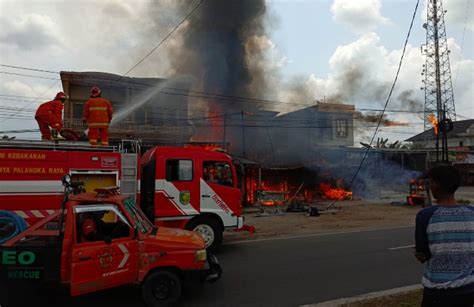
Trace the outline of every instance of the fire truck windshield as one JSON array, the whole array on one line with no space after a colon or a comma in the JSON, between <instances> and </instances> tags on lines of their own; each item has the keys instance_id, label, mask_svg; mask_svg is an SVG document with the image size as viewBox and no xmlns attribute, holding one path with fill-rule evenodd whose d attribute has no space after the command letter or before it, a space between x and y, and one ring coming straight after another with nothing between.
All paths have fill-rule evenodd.
<instances>
[{"instance_id":1,"label":"fire truck windshield","mask_svg":"<svg viewBox=\"0 0 474 307\"><path fill-rule=\"evenodd\" d=\"M132 216L136 223L138 228L143 234L148 233L149 230L153 228L153 226L141 210L137 208L135 203L132 199L129 199L125 200L124 205L129 214Z\"/></svg>"}]
</instances>

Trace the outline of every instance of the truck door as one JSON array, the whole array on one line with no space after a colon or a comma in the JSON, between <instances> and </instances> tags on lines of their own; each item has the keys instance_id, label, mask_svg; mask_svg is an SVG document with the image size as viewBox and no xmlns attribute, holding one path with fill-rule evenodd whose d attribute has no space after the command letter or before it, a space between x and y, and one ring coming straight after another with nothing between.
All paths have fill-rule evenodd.
<instances>
[{"instance_id":1,"label":"truck door","mask_svg":"<svg viewBox=\"0 0 474 307\"><path fill-rule=\"evenodd\" d=\"M156 180L155 215L156 219L171 217L190 216L199 214L199 202L200 198L199 191L199 176L196 176L195 160L188 158L179 159L162 157L160 163L164 163L164 167L158 173L158 178L165 178Z\"/></svg>"},{"instance_id":2,"label":"truck door","mask_svg":"<svg viewBox=\"0 0 474 307\"><path fill-rule=\"evenodd\" d=\"M108 205L92 205L78 206L74 207L75 221L74 243L72 248L71 267L71 295L78 295L135 282L138 277L139 249L138 242L135 238L133 229L125 217L115 205ZM105 223L101 220L105 214L110 214L111 212L117 216L116 222L110 223Z\"/></svg>"},{"instance_id":3,"label":"truck door","mask_svg":"<svg viewBox=\"0 0 474 307\"><path fill-rule=\"evenodd\" d=\"M202 166L202 177L200 181L201 197L201 212L212 212L217 214L221 217L225 227L237 226L238 224L237 217L241 215L241 193L237 186L235 173L229 162L223 161L203 161Z\"/></svg>"}]
</instances>

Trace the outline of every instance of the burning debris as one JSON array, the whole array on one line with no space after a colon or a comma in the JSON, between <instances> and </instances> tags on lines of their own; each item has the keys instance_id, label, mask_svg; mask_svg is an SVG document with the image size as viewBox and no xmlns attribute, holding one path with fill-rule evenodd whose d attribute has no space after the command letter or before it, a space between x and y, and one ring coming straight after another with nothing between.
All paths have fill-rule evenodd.
<instances>
[{"instance_id":1,"label":"burning debris","mask_svg":"<svg viewBox=\"0 0 474 307\"><path fill-rule=\"evenodd\" d=\"M409 188L410 192L408 197L407 195L407 204L411 206L415 206L420 205L423 207L431 206L432 205L430 193L429 180L422 178L410 180Z\"/></svg>"},{"instance_id":2,"label":"burning debris","mask_svg":"<svg viewBox=\"0 0 474 307\"><path fill-rule=\"evenodd\" d=\"M333 188L332 189L331 185L324 183L319 184L319 189L324 193L324 197L331 200L345 200L352 199L352 192L351 192L339 187Z\"/></svg>"},{"instance_id":3,"label":"burning debris","mask_svg":"<svg viewBox=\"0 0 474 307\"><path fill-rule=\"evenodd\" d=\"M304 203L308 204L328 200L348 200L352 199L352 191L347 190L344 179L333 179L329 173L302 167L291 169L248 169L245 175L246 191L245 196L248 204L253 205L275 206L280 206L284 203L288 204L297 203Z\"/></svg>"}]
</instances>

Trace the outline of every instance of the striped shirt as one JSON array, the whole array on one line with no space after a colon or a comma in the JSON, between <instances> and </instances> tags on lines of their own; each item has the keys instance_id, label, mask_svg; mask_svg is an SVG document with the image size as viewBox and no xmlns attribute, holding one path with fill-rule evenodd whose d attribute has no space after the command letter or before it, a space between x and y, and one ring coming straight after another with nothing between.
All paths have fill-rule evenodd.
<instances>
[{"instance_id":1,"label":"striped shirt","mask_svg":"<svg viewBox=\"0 0 474 307\"><path fill-rule=\"evenodd\" d=\"M416 239L416 250L425 254L428 259L422 279L422 283L427 293L436 294L453 294L474 293L474 207L466 205L447 206L437 205L422 210L417 214L415 235Z\"/></svg>"}]
</instances>

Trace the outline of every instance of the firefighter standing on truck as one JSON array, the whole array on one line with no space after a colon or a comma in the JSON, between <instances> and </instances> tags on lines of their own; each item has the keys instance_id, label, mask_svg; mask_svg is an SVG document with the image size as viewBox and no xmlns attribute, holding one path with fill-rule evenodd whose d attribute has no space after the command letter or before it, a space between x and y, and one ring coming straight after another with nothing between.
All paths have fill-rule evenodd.
<instances>
[{"instance_id":1,"label":"firefighter standing on truck","mask_svg":"<svg viewBox=\"0 0 474 307\"><path fill-rule=\"evenodd\" d=\"M84 108L83 117L83 122L87 122L89 131L88 133L89 143L94 146L98 145L98 140L100 137L100 144L107 146L108 144L108 127L112 119L112 115L113 111L110 101L106 99L101 97L101 92L100 88L96 87L92 87L90 93L90 99L86 103Z\"/></svg>"},{"instance_id":2,"label":"firefighter standing on truck","mask_svg":"<svg viewBox=\"0 0 474 307\"><path fill-rule=\"evenodd\" d=\"M58 92L55 97L54 100L41 104L38 108L35 114L35 118L38 123L39 128L41 133L41 140L52 140L51 128L54 130L52 134L55 134L62 129L62 116L63 106L65 101L68 97L62 92Z\"/></svg>"}]
</instances>

